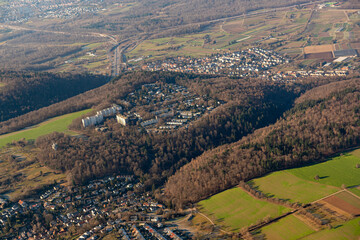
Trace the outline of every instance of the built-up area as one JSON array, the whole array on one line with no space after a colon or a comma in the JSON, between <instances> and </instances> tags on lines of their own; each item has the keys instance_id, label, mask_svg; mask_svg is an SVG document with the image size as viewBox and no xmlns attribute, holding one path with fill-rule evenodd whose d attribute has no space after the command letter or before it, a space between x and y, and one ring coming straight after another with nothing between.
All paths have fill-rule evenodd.
<instances>
[{"instance_id":1,"label":"built-up area","mask_svg":"<svg viewBox=\"0 0 360 240\"><path fill-rule=\"evenodd\" d=\"M44 18L57 18L68 19L76 17L86 13L97 13L102 9L101 5L103 1L83 0L56 0L52 1L34 0L13 0L2 4L0 10L0 22L6 23L11 22L24 22L28 21L31 17Z\"/></svg>"},{"instance_id":2,"label":"built-up area","mask_svg":"<svg viewBox=\"0 0 360 240\"><path fill-rule=\"evenodd\" d=\"M212 99L206 96L202 96L189 92L186 87L170 83L154 83L152 84L145 84L135 91L128 94L122 101L123 107L116 105L98 112L93 116L87 117L82 120L83 127L98 125L104 122L108 118L116 118L117 122L125 127L134 125L145 128L149 131L159 131L175 129L181 127L185 127L193 121L199 118L203 115L210 112L225 102ZM106 131L106 128L96 128L100 131Z\"/></svg>"},{"instance_id":3,"label":"built-up area","mask_svg":"<svg viewBox=\"0 0 360 240\"><path fill-rule=\"evenodd\" d=\"M349 74L349 67L343 66L337 67L344 60L338 59L328 61L314 69L308 70L277 70L277 66L288 64L291 60L274 51L263 49L258 47L254 47L246 50L214 54L210 56L201 58L183 57L173 57L162 60L158 60L148 61L142 65L135 62L143 60L143 58L128 60L132 63L126 70L134 70L140 68L147 71L167 71L191 73L204 74L215 74L232 76L237 77L253 77L276 81L295 81L298 79L313 77L342 77ZM349 60L354 57L353 51L344 57Z\"/></svg>"},{"instance_id":4,"label":"built-up area","mask_svg":"<svg viewBox=\"0 0 360 240\"><path fill-rule=\"evenodd\" d=\"M70 188L55 184L37 195L25 200L20 200L16 203L10 203L1 198L0 229L4 232L9 232L15 225L19 232L12 232L9 239L57 239L61 238L82 239L98 239L110 234L120 239L188 239L190 234L178 229L174 224L167 226L164 221L169 215L169 210L164 205L159 203L148 193L143 193L143 186L134 176L123 176L119 175L91 181L88 185Z\"/></svg>"}]
</instances>

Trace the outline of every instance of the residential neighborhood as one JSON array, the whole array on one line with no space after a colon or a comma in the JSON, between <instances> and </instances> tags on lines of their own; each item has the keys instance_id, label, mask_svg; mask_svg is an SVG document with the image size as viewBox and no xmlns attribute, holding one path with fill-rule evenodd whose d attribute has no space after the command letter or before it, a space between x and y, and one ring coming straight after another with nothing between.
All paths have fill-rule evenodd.
<instances>
[{"instance_id":1,"label":"residential neighborhood","mask_svg":"<svg viewBox=\"0 0 360 240\"><path fill-rule=\"evenodd\" d=\"M81 187L77 187L69 188L60 184L55 184L44 191L37 196L33 196L29 199L20 200L16 203L8 203L1 209L0 218L0 228L5 229L9 229L19 221L21 221L22 226L19 233L14 233L17 239L58 239L59 236L66 237L77 237L74 239L98 239L112 233L120 239L188 239L187 235L182 234L183 231L177 230L175 226L167 226L164 222L164 217L170 216L169 211L164 205L159 203L153 198L149 192L143 193L139 193L143 186L141 182L131 175L127 176L118 175L92 181ZM36 221L39 223L31 226L27 223ZM44 220L44 224L40 223Z\"/></svg>"},{"instance_id":2,"label":"residential neighborhood","mask_svg":"<svg viewBox=\"0 0 360 240\"><path fill-rule=\"evenodd\" d=\"M182 57L170 58L163 60L151 61L142 66L141 69L151 71L167 71L182 72L206 74L226 74L232 76L238 76L242 77L249 76L255 76L275 66L289 62L289 60L281 56L276 52L255 47L246 50L233 52L228 52L216 54L206 57L200 58Z\"/></svg>"},{"instance_id":3,"label":"residential neighborhood","mask_svg":"<svg viewBox=\"0 0 360 240\"><path fill-rule=\"evenodd\" d=\"M206 96L200 96L189 91L186 87L175 84L153 83L155 84L145 84L135 91L128 94L121 102L123 106L115 104L111 107L98 111L96 115L87 117L82 120L82 126L85 128L92 126L97 126L95 130L102 132L107 131L108 127L101 127L106 119L115 118L118 123L125 127L132 126L138 126L144 128L148 131L165 131L176 129L181 127L185 127L193 121L199 118L203 115L212 111L217 107L225 103L224 101L216 100L210 98Z\"/></svg>"},{"instance_id":4,"label":"residential neighborhood","mask_svg":"<svg viewBox=\"0 0 360 240\"><path fill-rule=\"evenodd\" d=\"M154 83L142 85L139 89L127 95L124 100L128 106L128 112L124 111L121 115L117 115L117 121L124 126L129 125L135 125L137 121L143 127L150 131L158 131L175 129L181 127L185 127L193 121L199 118L203 115L210 112L225 102L221 101L217 101L206 96L200 96L189 91L186 87L175 84Z\"/></svg>"},{"instance_id":5,"label":"residential neighborhood","mask_svg":"<svg viewBox=\"0 0 360 240\"><path fill-rule=\"evenodd\" d=\"M233 77L255 77L267 80L289 82L304 78L315 77L343 77L349 74L349 67L345 66L338 68L336 64L352 58L345 57L339 62L338 58L314 69L308 70L294 70L278 71L276 67L289 63L290 59L282 56L274 51L263 49L258 47L254 47L246 50L214 54L210 56L201 58L181 57L168 58L163 60L149 61L142 65L136 63L144 58L128 60L133 63L126 69L130 71L140 68L147 71L168 71L204 74L227 75Z\"/></svg>"},{"instance_id":6,"label":"residential neighborhood","mask_svg":"<svg viewBox=\"0 0 360 240\"><path fill-rule=\"evenodd\" d=\"M44 19L51 18L55 18L68 19L72 18L88 13L92 13L94 14L102 10L101 3L104 1L94 1L82 0L72 1L68 0L54 1L24 0L16 0L14 1L8 1L8 3L1 6L0 13L0 22L6 23L13 22L24 22L28 21L31 17L44 18Z\"/></svg>"}]
</instances>

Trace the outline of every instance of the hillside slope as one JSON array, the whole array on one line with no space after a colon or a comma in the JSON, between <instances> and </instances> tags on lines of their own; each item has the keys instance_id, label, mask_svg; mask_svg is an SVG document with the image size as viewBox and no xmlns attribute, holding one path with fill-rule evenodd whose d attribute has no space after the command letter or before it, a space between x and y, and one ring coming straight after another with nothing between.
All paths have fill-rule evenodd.
<instances>
[{"instance_id":1,"label":"hillside slope","mask_svg":"<svg viewBox=\"0 0 360 240\"><path fill-rule=\"evenodd\" d=\"M247 180L278 169L294 167L323 160L327 156L360 144L360 80L348 80L311 90L298 100L298 104L286 113L283 119L270 126L259 130L235 143L222 146L206 152L183 167L169 178L164 190L168 200L180 205L185 203L198 201L237 184L242 180ZM332 88L321 95L317 94L327 88ZM304 100L310 96L314 96L312 100Z\"/></svg>"},{"instance_id":2,"label":"hillside slope","mask_svg":"<svg viewBox=\"0 0 360 240\"><path fill-rule=\"evenodd\" d=\"M108 77L99 75L77 74L59 73L61 74L15 71L0 70L0 84L3 84L0 88L0 122L4 121L53 104L100 86L109 81Z\"/></svg>"},{"instance_id":3,"label":"hillside slope","mask_svg":"<svg viewBox=\"0 0 360 240\"><path fill-rule=\"evenodd\" d=\"M85 130L90 137L85 141L81 139L76 139L63 135L55 134L38 139L37 144L41 149L38 159L51 168L67 172L72 176L75 183L80 183L95 177L116 172L132 174L142 177L144 183L148 187L160 185L179 168L204 152L220 145L234 142L257 129L268 125L274 122L287 110L292 106L294 100L305 86L301 86L272 83L254 79L235 79L224 77L206 76L166 73L138 73L139 79L149 82L153 80L163 83L175 83L187 87L190 92L195 93L199 96L205 96L225 103L185 127L172 131L149 132L142 130L137 126L122 127L113 120L106 121L104 126L108 127L108 132L102 134L91 132L91 128ZM120 84L125 79L120 79L107 91L104 87L102 92L98 89L98 96L114 92L125 94L125 84ZM110 94L109 98L121 103L121 94L114 95ZM52 141L58 144L57 154L54 155L51 146ZM74 122L73 127L80 126L80 120Z\"/></svg>"}]
</instances>

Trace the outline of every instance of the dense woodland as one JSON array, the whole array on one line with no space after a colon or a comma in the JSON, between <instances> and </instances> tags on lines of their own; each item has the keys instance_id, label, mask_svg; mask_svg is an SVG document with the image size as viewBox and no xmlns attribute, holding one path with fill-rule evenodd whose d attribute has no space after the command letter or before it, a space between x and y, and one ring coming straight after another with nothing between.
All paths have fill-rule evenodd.
<instances>
[{"instance_id":1,"label":"dense woodland","mask_svg":"<svg viewBox=\"0 0 360 240\"><path fill-rule=\"evenodd\" d=\"M254 80L222 78L196 77L192 75L184 75L169 73L141 73L152 77L158 81L174 82L187 86L189 90L201 95L207 95L214 99L218 99L227 102L209 114L204 116L196 121L187 128L183 128L176 131L157 133L148 133L144 131L138 131L138 126L124 128L113 120L107 121L106 126L110 129L105 134L87 130L90 137L86 139L72 137L57 133L37 139L36 145L42 149L38 159L52 168L68 173L75 183L80 183L93 178L116 172L127 173L134 173L142 178L146 186L159 185L177 169L205 151L224 144L236 141L258 128L263 127L274 122L285 111L291 107L293 102L302 89L301 85L290 86ZM55 152L51 147L52 142L57 142L58 148ZM119 85L115 82L111 91L117 91L121 89L116 89ZM80 126L80 119L73 124Z\"/></svg>"},{"instance_id":2,"label":"dense woodland","mask_svg":"<svg viewBox=\"0 0 360 240\"><path fill-rule=\"evenodd\" d=\"M64 73L59 74L28 72L8 71L0 71L0 122L7 120L44 107L48 106L102 85L109 81L108 77L97 75L80 74L75 75Z\"/></svg>"},{"instance_id":3,"label":"dense woodland","mask_svg":"<svg viewBox=\"0 0 360 240\"><path fill-rule=\"evenodd\" d=\"M166 184L165 191L168 201L179 206L188 203L198 201L235 185L242 181L263 175L271 171L314 163L324 160L329 156L360 144L360 80L348 80L323 86L310 90L298 99L294 108L286 112L283 117L274 124L259 130L235 143L223 146L206 152L183 167L170 178Z\"/></svg>"}]
</instances>

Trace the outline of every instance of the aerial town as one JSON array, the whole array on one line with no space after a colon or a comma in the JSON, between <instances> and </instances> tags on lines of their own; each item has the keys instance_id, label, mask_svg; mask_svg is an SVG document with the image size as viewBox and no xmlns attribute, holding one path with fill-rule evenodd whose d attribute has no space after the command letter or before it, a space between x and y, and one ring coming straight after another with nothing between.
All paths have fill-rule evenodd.
<instances>
[{"instance_id":1,"label":"aerial town","mask_svg":"<svg viewBox=\"0 0 360 240\"><path fill-rule=\"evenodd\" d=\"M18 233L14 232L13 236L17 239L54 239L60 237L78 236L74 239L84 240L89 239L96 239L112 233L120 239L189 239L189 233L178 229L174 224L167 226L165 220L172 216L171 210L156 201L149 192L139 191L144 185L132 176L125 176L119 175L91 181L88 185L69 188L59 184L55 184L32 198L25 200L20 200L16 203L10 203L4 199L0 199L0 230L7 232L21 220L21 226ZM44 223L31 226L32 217Z\"/></svg>"},{"instance_id":2,"label":"aerial town","mask_svg":"<svg viewBox=\"0 0 360 240\"><path fill-rule=\"evenodd\" d=\"M193 121L205 114L210 112L223 103L222 101L216 101L207 97L190 93L186 87L175 84L154 83L142 85L139 89L127 95L123 100L124 108L120 106L116 105L106 109L98 111L96 115L82 119L82 124L84 128L101 124L107 118L112 118L116 117L117 122L125 127L133 125L138 125L150 131L160 131L176 129L180 127L185 127ZM97 128L95 129L103 131L105 128Z\"/></svg>"},{"instance_id":3,"label":"aerial town","mask_svg":"<svg viewBox=\"0 0 360 240\"><path fill-rule=\"evenodd\" d=\"M171 58L164 60L152 61L142 66L142 70L157 71L161 70L163 71L186 72L209 74L225 74L243 77L246 76L252 76L267 70L274 66L275 66L289 62L289 61L275 52L259 48L252 48L247 50L217 54L207 57L196 59L188 57L183 57Z\"/></svg>"},{"instance_id":4,"label":"aerial town","mask_svg":"<svg viewBox=\"0 0 360 240\"><path fill-rule=\"evenodd\" d=\"M246 50L216 54L206 57L200 58L182 57L168 58L164 60L147 61L144 65L136 65L136 63L144 59L142 58L128 60L131 64L127 70L133 70L138 68L149 71L165 71L182 72L204 74L215 74L239 77L257 77L269 80L278 81L285 81L289 82L298 79L310 77L333 77L338 76L342 77L349 74L349 67L344 66L340 68L336 66L357 56L357 53L353 51L340 51L334 52L334 61L329 61L315 69L307 70L298 70L276 71L275 67L289 63L291 60L271 50L255 47ZM337 52L343 52L341 54Z\"/></svg>"},{"instance_id":5,"label":"aerial town","mask_svg":"<svg viewBox=\"0 0 360 240\"><path fill-rule=\"evenodd\" d=\"M50 1L28 0L17 0L13 1L10 1L6 4L2 5L0 11L0 22L6 23L11 22L24 22L28 21L31 17L46 18L57 18L68 19L73 18L85 13L96 13L101 10L101 2L93 1L80 0L74 1L67 0L57 1Z\"/></svg>"}]
</instances>

